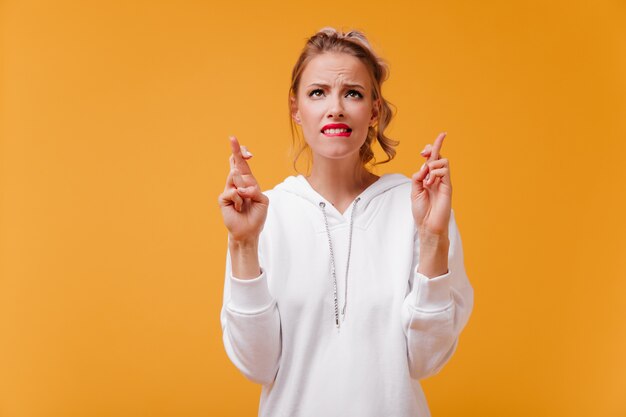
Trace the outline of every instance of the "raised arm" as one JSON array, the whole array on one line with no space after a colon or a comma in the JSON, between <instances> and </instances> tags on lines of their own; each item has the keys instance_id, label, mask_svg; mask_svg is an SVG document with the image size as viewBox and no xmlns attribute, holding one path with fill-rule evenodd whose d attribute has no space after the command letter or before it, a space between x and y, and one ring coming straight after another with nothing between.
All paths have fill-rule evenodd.
<instances>
[{"instance_id":1,"label":"raised arm","mask_svg":"<svg viewBox=\"0 0 626 417\"><path fill-rule=\"evenodd\" d=\"M414 257L412 275L410 279L410 289L404 301L402 314L403 326L407 339L408 358L411 375L418 380L437 373L450 358L456 349L460 333L469 319L473 305L473 290L465 272L461 239L451 206L452 188L450 176L449 161L439 153L446 134L442 132L436 139L433 146L427 145L422 153L427 160L412 178L412 211L416 228L416 238L414 242Z\"/></svg>"},{"instance_id":2,"label":"raised arm","mask_svg":"<svg viewBox=\"0 0 626 417\"><path fill-rule=\"evenodd\" d=\"M218 198L225 225L229 230L224 289L224 295L220 318L223 334L223 342L228 356L234 364L248 379L261 384L269 384L273 382L277 371L281 352L281 338L280 317L276 302L269 291L267 276L259 260L259 237L267 215L269 200L262 192L246 160L252 155L240 146L236 138L230 137L232 153L230 160L230 169L224 191Z\"/></svg>"}]
</instances>

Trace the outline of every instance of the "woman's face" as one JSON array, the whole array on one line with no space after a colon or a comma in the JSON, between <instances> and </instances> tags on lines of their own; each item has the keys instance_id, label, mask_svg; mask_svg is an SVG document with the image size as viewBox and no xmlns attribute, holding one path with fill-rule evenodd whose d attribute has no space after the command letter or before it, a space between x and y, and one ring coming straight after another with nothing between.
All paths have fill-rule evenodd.
<instances>
[{"instance_id":1,"label":"woman's face","mask_svg":"<svg viewBox=\"0 0 626 417\"><path fill-rule=\"evenodd\" d=\"M365 66L357 57L343 53L324 53L313 58L303 70L296 99L292 99L292 114L297 123L302 126L304 138L312 150L315 158L322 157L332 159L357 158L360 148L366 140L369 126L373 125L376 119L378 101L372 101L372 82Z\"/></svg>"}]
</instances>

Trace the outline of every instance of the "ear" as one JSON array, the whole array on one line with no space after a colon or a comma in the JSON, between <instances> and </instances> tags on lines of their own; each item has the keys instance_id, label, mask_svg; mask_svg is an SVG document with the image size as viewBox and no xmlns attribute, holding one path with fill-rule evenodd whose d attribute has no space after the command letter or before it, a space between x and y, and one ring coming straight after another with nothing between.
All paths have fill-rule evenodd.
<instances>
[{"instance_id":1,"label":"ear","mask_svg":"<svg viewBox=\"0 0 626 417\"><path fill-rule=\"evenodd\" d=\"M372 107L372 115L370 119L370 126L372 126L377 122L380 112L380 98L374 100Z\"/></svg>"},{"instance_id":2,"label":"ear","mask_svg":"<svg viewBox=\"0 0 626 417\"><path fill-rule=\"evenodd\" d=\"M291 95L290 98L290 105L292 118L296 121L297 124L301 124L301 121L296 98L295 96Z\"/></svg>"}]
</instances>

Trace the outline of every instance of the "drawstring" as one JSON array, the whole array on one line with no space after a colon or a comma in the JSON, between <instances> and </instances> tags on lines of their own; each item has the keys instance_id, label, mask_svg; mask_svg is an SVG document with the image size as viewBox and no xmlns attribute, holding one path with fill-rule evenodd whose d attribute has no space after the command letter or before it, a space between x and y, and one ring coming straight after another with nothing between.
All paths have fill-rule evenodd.
<instances>
[{"instance_id":1,"label":"drawstring","mask_svg":"<svg viewBox=\"0 0 626 417\"><path fill-rule=\"evenodd\" d=\"M337 286L337 282L335 264L332 242L325 208L326 204L320 201L319 205L323 212L327 235L328 237L329 247L331 262L331 271L333 279L334 310L336 327L339 329L339 314L338 309ZM346 266L345 279L345 285L344 304L341 312L342 318L342 322L345 318L345 311L347 303L348 274L350 261L354 215L357 203L362 198L357 197L353 204L350 223L348 250L348 254Z\"/></svg>"}]
</instances>

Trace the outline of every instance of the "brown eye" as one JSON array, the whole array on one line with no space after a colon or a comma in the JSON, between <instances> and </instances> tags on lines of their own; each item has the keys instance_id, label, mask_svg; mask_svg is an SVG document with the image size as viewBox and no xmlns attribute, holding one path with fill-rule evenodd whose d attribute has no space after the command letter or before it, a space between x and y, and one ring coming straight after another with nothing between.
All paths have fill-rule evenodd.
<instances>
[{"instance_id":1,"label":"brown eye","mask_svg":"<svg viewBox=\"0 0 626 417\"><path fill-rule=\"evenodd\" d=\"M321 96L316 93L320 93L323 94L323 91L320 89L315 89L309 93L309 97L313 97L313 96L317 97Z\"/></svg>"},{"instance_id":2,"label":"brown eye","mask_svg":"<svg viewBox=\"0 0 626 417\"><path fill-rule=\"evenodd\" d=\"M359 92L356 90L349 90L347 94L348 95L352 96L350 97L363 98L363 95Z\"/></svg>"}]
</instances>

